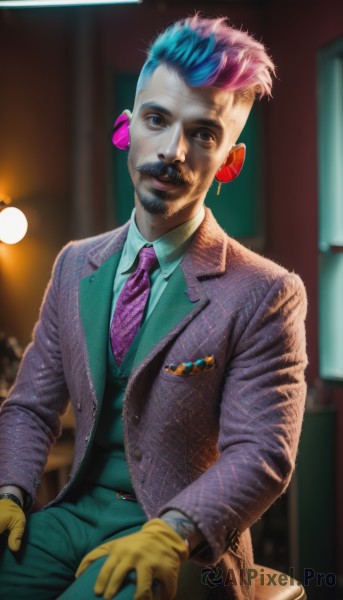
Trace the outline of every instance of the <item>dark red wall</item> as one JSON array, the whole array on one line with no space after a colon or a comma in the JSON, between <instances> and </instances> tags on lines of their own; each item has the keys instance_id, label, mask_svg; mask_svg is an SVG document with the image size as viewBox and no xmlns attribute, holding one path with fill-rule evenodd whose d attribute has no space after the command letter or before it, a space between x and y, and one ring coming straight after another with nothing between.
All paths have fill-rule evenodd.
<instances>
[{"instance_id":1,"label":"dark red wall","mask_svg":"<svg viewBox=\"0 0 343 600\"><path fill-rule=\"evenodd\" d=\"M0 244L0 266L1 302L0 331L16 336L23 345L30 339L32 327L37 317L38 309L55 254L71 235L69 214L70 198L70 126L70 94L71 66L70 61L72 37L71 23L60 17L46 14L33 14L29 11L8 12L0 11L0 193L5 193L12 198L13 204L24 211L29 221L28 235L19 244L11 246Z\"/></svg>"},{"instance_id":2,"label":"dark red wall","mask_svg":"<svg viewBox=\"0 0 343 600\"><path fill-rule=\"evenodd\" d=\"M309 381L313 381L318 372L318 344L317 243L318 239L317 126L317 52L320 47L343 34L343 3L339 0L325 2L305 2L272 4L268 12L268 27L267 38L278 67L278 78L274 90L274 101L270 103L269 114L268 191L269 195L268 224L269 239L268 250L272 257L291 269L295 269L303 278L307 287L309 299L308 338L310 361L308 372Z\"/></svg>"},{"instance_id":3,"label":"dark red wall","mask_svg":"<svg viewBox=\"0 0 343 600\"><path fill-rule=\"evenodd\" d=\"M317 52L322 46L343 35L343 4L341 0L303 1L296 2L272 2L268 10L266 37L278 68L278 78L274 90L274 100L270 103L268 115L268 253L275 260L300 274L307 288L309 304L307 324L309 363L307 374L309 385L314 385L318 376L318 182L317 91L318 87L317 70ZM321 399L334 403L337 411L336 420L335 484L337 572L343 573L343 479L341 475L343 471L343 387L331 387L320 384Z\"/></svg>"}]
</instances>

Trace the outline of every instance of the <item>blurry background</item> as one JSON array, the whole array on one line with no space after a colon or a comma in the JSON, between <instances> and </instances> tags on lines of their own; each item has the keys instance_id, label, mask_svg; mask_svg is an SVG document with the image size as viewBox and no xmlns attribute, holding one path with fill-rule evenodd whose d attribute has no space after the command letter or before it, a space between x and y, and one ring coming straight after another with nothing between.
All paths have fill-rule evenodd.
<instances>
[{"instance_id":1,"label":"blurry background","mask_svg":"<svg viewBox=\"0 0 343 600\"><path fill-rule=\"evenodd\" d=\"M307 374L309 393L296 475L287 494L277 502L254 528L256 559L304 579L305 568L315 572L307 589L309 598L343 598L339 585L343 580L343 253L343 0L237 0L193 2L186 0L144 0L140 5L8 10L0 7L0 192L25 213L29 224L26 237L16 245L0 244L0 372L3 390L10 383L14 368L20 360L20 351L29 341L55 255L67 241L108 230L127 219L132 209L132 189L126 173L126 157L111 147L111 127L120 110L131 108L136 77L144 61L146 46L156 33L174 20L200 10L206 16L228 15L233 25L247 30L267 45L279 70L272 100L258 103L240 140L247 142L247 163L240 179L223 189L218 199L211 190L208 203L229 234L302 276L308 291L309 309L307 322L309 363ZM337 586L332 585L331 573L336 574Z\"/></svg>"}]
</instances>

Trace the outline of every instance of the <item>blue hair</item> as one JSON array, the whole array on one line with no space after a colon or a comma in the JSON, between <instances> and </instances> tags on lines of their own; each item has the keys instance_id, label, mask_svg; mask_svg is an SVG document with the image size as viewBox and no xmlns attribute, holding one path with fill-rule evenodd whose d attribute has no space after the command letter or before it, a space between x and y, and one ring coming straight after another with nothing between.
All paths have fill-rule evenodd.
<instances>
[{"instance_id":1,"label":"blue hair","mask_svg":"<svg viewBox=\"0 0 343 600\"><path fill-rule=\"evenodd\" d=\"M249 88L261 96L271 94L271 75L275 70L273 63L262 45L248 34L228 26L225 18L207 19L196 16L176 22L159 35L149 49L147 59L141 71L137 87L138 91L159 65L164 64L175 69L190 87L205 86L212 86L224 88L230 91L245 91Z\"/></svg>"}]
</instances>

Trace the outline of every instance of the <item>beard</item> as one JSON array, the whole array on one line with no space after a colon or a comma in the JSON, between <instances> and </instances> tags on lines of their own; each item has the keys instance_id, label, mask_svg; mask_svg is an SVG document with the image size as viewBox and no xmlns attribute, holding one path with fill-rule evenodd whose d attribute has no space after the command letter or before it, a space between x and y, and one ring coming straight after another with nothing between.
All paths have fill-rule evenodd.
<instances>
[{"instance_id":1,"label":"beard","mask_svg":"<svg viewBox=\"0 0 343 600\"><path fill-rule=\"evenodd\" d=\"M164 191L160 190L155 190L153 195L144 194L136 190L136 195L142 207L149 213L153 215L165 216L166 218L170 213L170 208L167 202L168 198L168 193Z\"/></svg>"},{"instance_id":2,"label":"beard","mask_svg":"<svg viewBox=\"0 0 343 600\"><path fill-rule=\"evenodd\" d=\"M144 163L138 166L133 164L131 154L129 154L128 163L129 169L135 170L144 175L149 175L155 177L167 177L169 181L179 186L184 186L193 185L193 178L185 173L178 165L170 164L166 164L161 162L149 163ZM158 215L167 215L174 214L174 210L170 206L169 199L172 203L173 196L167 191L156 189L152 192L140 191L139 186L135 190L138 199L144 209L151 214Z\"/></svg>"},{"instance_id":3,"label":"beard","mask_svg":"<svg viewBox=\"0 0 343 600\"><path fill-rule=\"evenodd\" d=\"M149 191L143 189L138 184L135 188L135 195L140 204L145 211L150 214L159 216L165 219L181 214L189 209L189 206L194 203L194 199L184 204L180 206L181 194L176 196L168 191L156 189ZM189 189L194 186L195 182L193 176L185 172L183 168L178 165L160 162L150 163L144 163L138 166L134 164L131 153L129 153L128 162L129 171L133 180L132 172L136 171L142 175L149 175L155 177L167 177L169 181L174 183L187 194L189 193Z\"/></svg>"},{"instance_id":4,"label":"beard","mask_svg":"<svg viewBox=\"0 0 343 600\"><path fill-rule=\"evenodd\" d=\"M163 220L167 220L172 217L179 215L187 211L194 201L190 201L180 207L176 199L168 202L169 197L167 192L159 190L155 190L153 195L141 194L136 191L136 196L141 205L146 212L152 215L159 215Z\"/></svg>"}]
</instances>

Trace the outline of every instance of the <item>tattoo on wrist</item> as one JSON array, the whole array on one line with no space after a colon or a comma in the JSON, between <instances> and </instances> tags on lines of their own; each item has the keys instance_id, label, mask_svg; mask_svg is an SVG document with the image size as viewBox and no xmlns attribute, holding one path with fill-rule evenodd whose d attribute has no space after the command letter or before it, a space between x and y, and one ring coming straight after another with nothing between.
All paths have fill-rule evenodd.
<instances>
[{"instance_id":1,"label":"tattoo on wrist","mask_svg":"<svg viewBox=\"0 0 343 600\"><path fill-rule=\"evenodd\" d=\"M174 510L170 510L162 515L161 518L173 528L177 532L180 537L186 541L189 545L189 550L192 551L198 544L204 540L204 536L193 522L181 512Z\"/></svg>"}]
</instances>

